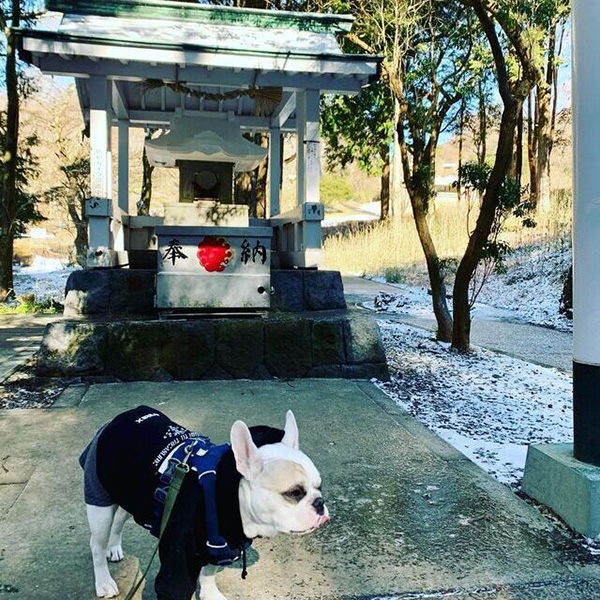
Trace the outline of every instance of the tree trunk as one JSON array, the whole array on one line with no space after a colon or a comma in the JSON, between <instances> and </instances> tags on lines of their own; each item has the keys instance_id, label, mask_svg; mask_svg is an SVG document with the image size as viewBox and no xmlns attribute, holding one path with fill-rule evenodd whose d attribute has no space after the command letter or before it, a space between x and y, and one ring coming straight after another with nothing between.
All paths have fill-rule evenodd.
<instances>
[{"instance_id":1,"label":"tree trunk","mask_svg":"<svg viewBox=\"0 0 600 600\"><path fill-rule=\"evenodd\" d=\"M537 137L536 132L536 125L532 99L533 91L528 98L528 159L530 178L530 197L531 201L537 203L539 197L538 190L538 184L537 163L536 156L537 152L536 147L537 146L536 141Z\"/></svg>"},{"instance_id":2,"label":"tree trunk","mask_svg":"<svg viewBox=\"0 0 600 600\"><path fill-rule=\"evenodd\" d=\"M251 208L251 213L253 217L260 218L266 218L267 196L267 185L268 163L268 158L265 158L256 169L256 188L255 199ZM256 135L255 143L267 149L269 141L268 134L262 133Z\"/></svg>"},{"instance_id":3,"label":"tree trunk","mask_svg":"<svg viewBox=\"0 0 600 600\"><path fill-rule=\"evenodd\" d=\"M548 34L548 55L545 81L538 86L539 112L538 132L539 136L538 149L538 159L539 195L538 210L543 213L547 213L550 209L551 195L551 154L553 143L553 115L554 105L552 100L556 68L555 64L556 52L556 45L557 23L553 22L550 26Z\"/></svg>"},{"instance_id":4,"label":"tree trunk","mask_svg":"<svg viewBox=\"0 0 600 600\"><path fill-rule=\"evenodd\" d=\"M465 116L465 108L466 103L464 97L461 102L459 114L459 136L458 143L459 141L458 154L458 166L457 189L457 195L459 202L462 198L462 174L463 160L464 138Z\"/></svg>"},{"instance_id":5,"label":"tree trunk","mask_svg":"<svg viewBox=\"0 0 600 600\"><path fill-rule=\"evenodd\" d=\"M423 196L422 191L409 192L416 228L425 257L431 288L433 308L437 323L437 339L447 342L452 340L453 321L448 308L446 295L447 291L441 268L440 261L429 228L425 209L427 198Z\"/></svg>"},{"instance_id":6,"label":"tree trunk","mask_svg":"<svg viewBox=\"0 0 600 600\"><path fill-rule=\"evenodd\" d=\"M88 230L87 223L82 222L76 225L76 234L74 243L76 254L76 260L79 265L86 268L87 262L87 253L89 245Z\"/></svg>"},{"instance_id":7,"label":"tree trunk","mask_svg":"<svg viewBox=\"0 0 600 600\"><path fill-rule=\"evenodd\" d=\"M69 203L67 207L69 215L75 227L75 236L74 243L76 254L76 260L79 265L83 267L87 267L87 252L89 247L88 226L88 219L85 215L85 199L81 199L80 203L79 212L74 204Z\"/></svg>"},{"instance_id":8,"label":"tree trunk","mask_svg":"<svg viewBox=\"0 0 600 600\"><path fill-rule=\"evenodd\" d=\"M380 214L380 220L387 220L390 216L390 191L391 177L390 154L388 150L382 154L383 164L381 178L380 203L381 203Z\"/></svg>"},{"instance_id":9,"label":"tree trunk","mask_svg":"<svg viewBox=\"0 0 600 600\"><path fill-rule=\"evenodd\" d=\"M0 301L2 302L15 297L13 277L13 267L14 241L12 236L2 234L0 237Z\"/></svg>"},{"instance_id":10,"label":"tree trunk","mask_svg":"<svg viewBox=\"0 0 600 600\"><path fill-rule=\"evenodd\" d=\"M390 216L400 220L408 210L409 202L403 174L400 142L397 131L395 128L393 139L393 151L390 166L391 170L390 197ZM398 99L394 97L394 122L397 123L400 115L400 107Z\"/></svg>"},{"instance_id":11,"label":"tree trunk","mask_svg":"<svg viewBox=\"0 0 600 600\"><path fill-rule=\"evenodd\" d=\"M519 112L517 124L517 134L514 165L514 178L520 189L521 185L523 168L523 143L524 121L524 110L522 105Z\"/></svg>"},{"instance_id":12,"label":"tree trunk","mask_svg":"<svg viewBox=\"0 0 600 600\"><path fill-rule=\"evenodd\" d=\"M253 172L240 172L235 175L234 190L234 200L236 204L246 205L252 207L253 201L253 181L252 183L253 176Z\"/></svg>"},{"instance_id":13,"label":"tree trunk","mask_svg":"<svg viewBox=\"0 0 600 600\"><path fill-rule=\"evenodd\" d=\"M6 46L6 53L5 78L7 98L7 110L6 133L3 150L4 174L3 197L4 203L2 214L0 233L0 300L4 301L14 296L13 267L14 243L14 231L16 216L17 193L16 180L18 144L19 132L19 109L18 78L16 58L16 39L11 29L5 22ZM20 27L20 0L12 0L12 27Z\"/></svg>"},{"instance_id":14,"label":"tree trunk","mask_svg":"<svg viewBox=\"0 0 600 600\"><path fill-rule=\"evenodd\" d=\"M551 88L547 83L539 84L537 89L538 105L538 122L537 133L538 137L537 148L537 174L538 178L537 199L537 209L542 213L547 213L550 209L550 151L552 143L551 136Z\"/></svg>"},{"instance_id":15,"label":"tree trunk","mask_svg":"<svg viewBox=\"0 0 600 600\"><path fill-rule=\"evenodd\" d=\"M513 157L516 124L519 107L516 102L505 105L502 117L497 150L495 161L482 202L475 229L470 236L467 248L457 270L453 292L453 320L452 347L462 352L468 352L470 348L470 340L471 322L469 293L470 283L481 256L481 252L490 234L498 205L498 198L503 184L510 170Z\"/></svg>"},{"instance_id":16,"label":"tree trunk","mask_svg":"<svg viewBox=\"0 0 600 600\"><path fill-rule=\"evenodd\" d=\"M142 187L139 201L137 205L138 215L149 215L152 196L152 176L155 167L150 164L147 155L145 147L144 147L142 159L143 166L142 183ZM150 139L152 134L147 132L146 139Z\"/></svg>"},{"instance_id":17,"label":"tree trunk","mask_svg":"<svg viewBox=\"0 0 600 600\"><path fill-rule=\"evenodd\" d=\"M485 91L483 83L480 78L479 85L479 121L478 160L479 164L484 164L487 157L487 105L485 95Z\"/></svg>"}]
</instances>

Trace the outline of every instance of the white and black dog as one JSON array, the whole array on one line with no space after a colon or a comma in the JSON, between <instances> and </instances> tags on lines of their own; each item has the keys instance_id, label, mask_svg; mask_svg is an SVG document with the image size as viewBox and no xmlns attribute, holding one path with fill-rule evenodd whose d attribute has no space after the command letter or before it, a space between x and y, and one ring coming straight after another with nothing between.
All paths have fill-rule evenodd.
<instances>
[{"instance_id":1,"label":"white and black dog","mask_svg":"<svg viewBox=\"0 0 600 600\"><path fill-rule=\"evenodd\" d=\"M79 459L84 471L84 493L90 530L96 592L98 597L110 598L120 593L109 571L107 561L120 561L123 557L121 534L125 522L130 516L157 535L161 515L157 489L168 480L169 469L189 453L199 466L205 458L213 457L213 466L201 474L195 468L186 474L159 546L161 567L154 583L158 600L189 600L199 586L202 600L225 600L216 585L215 576L228 561L222 557L237 559L257 536L269 537L279 533L309 533L330 520L321 492L321 476L311 460L299 450L297 425L293 413L288 410L284 430L261 426L248 428L244 422L236 420L231 429L231 445L215 447L208 439L175 423L158 410L144 405L119 415L99 430ZM212 474L212 488L202 484L203 476ZM211 539L217 529L221 544Z\"/></svg>"}]
</instances>

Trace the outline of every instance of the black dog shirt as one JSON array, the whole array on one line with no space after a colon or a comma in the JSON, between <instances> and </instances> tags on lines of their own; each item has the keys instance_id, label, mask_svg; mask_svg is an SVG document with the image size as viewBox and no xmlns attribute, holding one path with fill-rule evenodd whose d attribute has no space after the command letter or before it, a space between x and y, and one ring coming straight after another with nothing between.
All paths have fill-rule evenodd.
<instances>
[{"instance_id":1,"label":"black dog shirt","mask_svg":"<svg viewBox=\"0 0 600 600\"><path fill-rule=\"evenodd\" d=\"M154 492L159 483L160 468L173 451L181 444L200 435L179 425L157 410L144 405L119 415L101 429L79 459L85 470L86 503L90 497L100 498L99 505L117 504L130 513L138 524L150 529L153 518ZM210 564L206 553L205 514L201 488L194 473L190 472L185 478L167 527L160 542L159 551L161 566L155 582L155 588L158 600L189 600L196 588L201 567ZM231 548L238 548L248 541L243 532L238 493L241 476L236 469L233 453L230 449L220 461L217 469L216 494L219 530ZM256 446L280 442L285 434L282 430L259 426L249 428ZM89 488L94 479L94 473L87 473L95 468L99 490L92 495Z\"/></svg>"}]
</instances>

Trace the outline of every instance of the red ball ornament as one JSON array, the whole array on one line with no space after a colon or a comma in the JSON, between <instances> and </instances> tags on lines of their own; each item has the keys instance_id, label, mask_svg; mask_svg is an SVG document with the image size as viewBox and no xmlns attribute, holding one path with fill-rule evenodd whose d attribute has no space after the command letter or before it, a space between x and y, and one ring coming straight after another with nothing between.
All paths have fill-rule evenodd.
<instances>
[{"instance_id":1,"label":"red ball ornament","mask_svg":"<svg viewBox=\"0 0 600 600\"><path fill-rule=\"evenodd\" d=\"M223 237L210 236L206 236L198 246L197 256L202 266L209 272L222 272L229 264L233 255L230 244Z\"/></svg>"}]
</instances>

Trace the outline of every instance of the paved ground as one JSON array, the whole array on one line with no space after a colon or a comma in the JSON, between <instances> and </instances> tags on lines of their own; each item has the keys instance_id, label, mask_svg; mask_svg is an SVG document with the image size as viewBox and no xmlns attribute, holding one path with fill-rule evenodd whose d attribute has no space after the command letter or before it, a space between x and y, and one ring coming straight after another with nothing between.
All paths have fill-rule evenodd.
<instances>
[{"instance_id":1,"label":"paved ground","mask_svg":"<svg viewBox=\"0 0 600 600\"><path fill-rule=\"evenodd\" d=\"M572 371L572 334L517 321L502 321L475 317L472 324L472 344L494 350L544 366L554 367L566 371ZM378 292L398 293L398 288L387 284L379 283L357 277L344 277L344 287L348 302L353 304L373 299ZM435 319L415 317L407 314L381 314L379 318L386 319L396 319L402 322L434 331L436 327Z\"/></svg>"},{"instance_id":2,"label":"paved ground","mask_svg":"<svg viewBox=\"0 0 600 600\"><path fill-rule=\"evenodd\" d=\"M15 368L30 358L38 348L41 341L43 332L47 324L61 317L60 315L41 316L31 315L1 315L0 320L0 382L4 380Z\"/></svg>"},{"instance_id":3,"label":"paved ground","mask_svg":"<svg viewBox=\"0 0 600 600\"><path fill-rule=\"evenodd\" d=\"M512 600L585 600L600 597L600 568L532 508L398 408L371 384L334 380L282 382L193 382L109 384L68 388L57 409L0 411L0 552L0 598L19 600L91 600L94 593L77 457L98 426L122 410L143 403L153 404L187 426L207 432L218 442L224 440L233 420L240 417L256 424L282 425L286 408L294 408L300 426L301 444L321 469L333 522L313 536L258 540L254 546L261 560L250 566L248 581L242 582L239 569L232 569L222 575L222 588L229 600L353 599L392 595L399 599L444 598ZM125 528L125 551L135 557L113 567L118 578L127 580L139 560L146 562L153 540L145 531L130 522ZM143 598L154 597L148 589Z\"/></svg>"}]
</instances>

